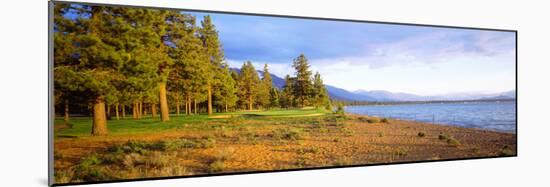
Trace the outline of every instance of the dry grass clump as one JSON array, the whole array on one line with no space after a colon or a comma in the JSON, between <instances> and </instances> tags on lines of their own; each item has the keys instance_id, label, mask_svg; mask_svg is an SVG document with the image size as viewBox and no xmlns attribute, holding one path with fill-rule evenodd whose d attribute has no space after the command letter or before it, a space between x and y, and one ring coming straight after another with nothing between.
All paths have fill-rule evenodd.
<instances>
[{"instance_id":1,"label":"dry grass clump","mask_svg":"<svg viewBox=\"0 0 550 187\"><path fill-rule=\"evenodd\" d=\"M507 145L506 145L499 151L498 155L501 156L512 156L516 155L515 151L514 151Z\"/></svg>"},{"instance_id":2,"label":"dry grass clump","mask_svg":"<svg viewBox=\"0 0 550 187\"><path fill-rule=\"evenodd\" d=\"M269 136L277 140L289 140L293 141L297 140L301 140L305 139L306 135L306 134L303 129L299 128L292 128L286 129L279 129L273 130Z\"/></svg>"}]
</instances>

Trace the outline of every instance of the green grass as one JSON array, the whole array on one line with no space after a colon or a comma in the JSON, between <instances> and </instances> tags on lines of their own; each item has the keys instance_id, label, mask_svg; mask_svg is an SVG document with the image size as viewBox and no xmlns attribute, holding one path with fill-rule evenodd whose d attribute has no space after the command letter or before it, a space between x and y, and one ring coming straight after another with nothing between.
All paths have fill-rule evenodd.
<instances>
[{"instance_id":1,"label":"green grass","mask_svg":"<svg viewBox=\"0 0 550 187\"><path fill-rule=\"evenodd\" d=\"M274 109L276 110L258 111L241 111L237 112L221 113L212 115L212 116L231 115L249 117L247 118L254 117L270 117L274 118L281 117L300 117L306 115L312 115L316 114L320 115L330 113L330 112L323 109Z\"/></svg>"},{"instance_id":2,"label":"green grass","mask_svg":"<svg viewBox=\"0 0 550 187\"><path fill-rule=\"evenodd\" d=\"M207 115L203 114L186 116L186 115L175 116L171 114L170 121L164 122L160 122L159 118L144 117L138 120L130 117L118 120L113 119L108 121L108 125L109 135L128 135L158 132L182 129L189 130L213 130L224 125L229 128L240 128L247 125L259 125L250 123L242 124L247 119L252 119L256 120L261 124L272 124L307 123L314 123L315 119L327 115L331 113L321 109L291 109L289 110L248 111L245 111L215 114L210 116L233 115L238 116L231 118L211 118ZM90 136L92 120L91 117L71 117L72 128L64 128L56 130L55 135L57 137L73 138ZM54 124L64 124L62 118L57 118ZM306 115L321 115L314 118Z\"/></svg>"}]
</instances>

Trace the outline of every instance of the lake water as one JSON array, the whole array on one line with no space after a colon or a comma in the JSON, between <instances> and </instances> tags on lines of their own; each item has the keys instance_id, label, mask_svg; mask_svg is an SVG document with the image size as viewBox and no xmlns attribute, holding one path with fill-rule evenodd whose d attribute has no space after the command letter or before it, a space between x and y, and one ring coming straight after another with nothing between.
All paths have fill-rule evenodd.
<instances>
[{"instance_id":1,"label":"lake water","mask_svg":"<svg viewBox=\"0 0 550 187\"><path fill-rule=\"evenodd\" d=\"M383 117L398 119L409 120L439 124L444 124L456 126L478 128L500 131L515 132L516 128L516 101L506 101L504 102L475 102L453 103L440 103L418 104L383 105L353 106L346 106L345 111L349 113L360 114Z\"/></svg>"}]
</instances>

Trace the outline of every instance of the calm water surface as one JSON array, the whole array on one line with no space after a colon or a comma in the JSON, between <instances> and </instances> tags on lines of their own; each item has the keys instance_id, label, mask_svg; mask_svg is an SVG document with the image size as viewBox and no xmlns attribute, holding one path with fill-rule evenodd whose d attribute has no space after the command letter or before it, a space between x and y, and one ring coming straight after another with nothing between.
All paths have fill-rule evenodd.
<instances>
[{"instance_id":1,"label":"calm water surface","mask_svg":"<svg viewBox=\"0 0 550 187\"><path fill-rule=\"evenodd\" d=\"M452 103L409 104L393 105L380 105L358 106L346 106L345 111L349 113L360 114L406 120L410 120L440 124L444 124L456 126L479 128L499 131L512 132L516 131L516 101L506 101L504 102L474 102Z\"/></svg>"}]
</instances>

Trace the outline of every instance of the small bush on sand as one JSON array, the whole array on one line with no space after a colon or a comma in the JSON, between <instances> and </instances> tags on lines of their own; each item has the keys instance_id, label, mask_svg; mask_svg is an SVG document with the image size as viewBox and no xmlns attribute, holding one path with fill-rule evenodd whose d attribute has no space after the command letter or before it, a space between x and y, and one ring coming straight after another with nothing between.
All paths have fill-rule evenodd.
<instances>
[{"instance_id":1,"label":"small bush on sand","mask_svg":"<svg viewBox=\"0 0 550 187\"><path fill-rule=\"evenodd\" d=\"M378 123L381 121L377 118L370 118L366 120L368 121L366 122L371 123Z\"/></svg>"},{"instance_id":2,"label":"small bush on sand","mask_svg":"<svg viewBox=\"0 0 550 187\"><path fill-rule=\"evenodd\" d=\"M217 151L215 156L215 160L220 161L225 161L230 160L233 156L235 152L235 149L232 147L225 147L218 150Z\"/></svg>"},{"instance_id":3,"label":"small bush on sand","mask_svg":"<svg viewBox=\"0 0 550 187\"><path fill-rule=\"evenodd\" d=\"M448 139L448 135L444 134L439 134L438 139L441 140L447 140Z\"/></svg>"},{"instance_id":4,"label":"small bush on sand","mask_svg":"<svg viewBox=\"0 0 550 187\"><path fill-rule=\"evenodd\" d=\"M319 128L319 133L328 133L329 131L330 130L324 127L320 127L322 128Z\"/></svg>"},{"instance_id":5,"label":"small bush on sand","mask_svg":"<svg viewBox=\"0 0 550 187\"><path fill-rule=\"evenodd\" d=\"M501 156L511 156L515 155L515 152L507 145L505 146L499 151L498 155Z\"/></svg>"},{"instance_id":6,"label":"small bush on sand","mask_svg":"<svg viewBox=\"0 0 550 187\"><path fill-rule=\"evenodd\" d=\"M103 172L99 166L100 163L101 165L101 160L95 155L92 155L85 157L81 160L79 164L75 166L74 171L75 176L73 177L78 180L93 181L104 180L109 179Z\"/></svg>"},{"instance_id":7,"label":"small bush on sand","mask_svg":"<svg viewBox=\"0 0 550 187\"><path fill-rule=\"evenodd\" d=\"M399 149L394 153L398 156L406 156L408 154L406 150L402 149Z\"/></svg>"},{"instance_id":8,"label":"small bush on sand","mask_svg":"<svg viewBox=\"0 0 550 187\"><path fill-rule=\"evenodd\" d=\"M293 128L289 129L279 129L272 131L272 133L268 136L270 136L276 139L295 140L300 140L304 139L304 135L305 137L303 130L299 128Z\"/></svg>"},{"instance_id":9,"label":"small bush on sand","mask_svg":"<svg viewBox=\"0 0 550 187\"><path fill-rule=\"evenodd\" d=\"M202 139L198 140L198 144L200 148L210 148L214 147L215 143L216 143L216 139L213 137L203 137Z\"/></svg>"},{"instance_id":10,"label":"small bush on sand","mask_svg":"<svg viewBox=\"0 0 550 187\"><path fill-rule=\"evenodd\" d=\"M384 137L384 133L382 132L380 132L376 135L378 135L378 137Z\"/></svg>"},{"instance_id":11,"label":"small bush on sand","mask_svg":"<svg viewBox=\"0 0 550 187\"><path fill-rule=\"evenodd\" d=\"M168 164L175 158L168 153L164 152L155 151L146 156L145 163L146 165L150 167L155 167L160 168L168 166Z\"/></svg>"},{"instance_id":12,"label":"small bush on sand","mask_svg":"<svg viewBox=\"0 0 550 187\"><path fill-rule=\"evenodd\" d=\"M347 128L342 128L342 132L343 132L345 136L353 136L355 133L355 131L351 129Z\"/></svg>"},{"instance_id":13,"label":"small bush on sand","mask_svg":"<svg viewBox=\"0 0 550 187\"><path fill-rule=\"evenodd\" d=\"M321 150L317 147L313 146L315 147L301 148L297 149L297 153L302 154L311 153L316 154L320 152Z\"/></svg>"},{"instance_id":14,"label":"small bush on sand","mask_svg":"<svg viewBox=\"0 0 550 187\"><path fill-rule=\"evenodd\" d=\"M425 133L424 132L420 132L416 135L419 137L425 137Z\"/></svg>"},{"instance_id":15,"label":"small bush on sand","mask_svg":"<svg viewBox=\"0 0 550 187\"><path fill-rule=\"evenodd\" d=\"M454 146L457 146L461 144L460 141L459 141L456 139L452 137L450 137L447 139L447 143Z\"/></svg>"},{"instance_id":16,"label":"small bush on sand","mask_svg":"<svg viewBox=\"0 0 550 187\"><path fill-rule=\"evenodd\" d=\"M339 103L337 107L337 111L336 109L335 114L339 115L340 116L345 116L345 114L344 105L341 103Z\"/></svg>"},{"instance_id":17,"label":"small bush on sand","mask_svg":"<svg viewBox=\"0 0 550 187\"><path fill-rule=\"evenodd\" d=\"M299 156L296 160L296 161L295 165L299 168L302 168L307 166L308 164L307 158L303 156Z\"/></svg>"},{"instance_id":18,"label":"small bush on sand","mask_svg":"<svg viewBox=\"0 0 550 187\"><path fill-rule=\"evenodd\" d=\"M346 122L345 124L346 119L342 117L336 117L335 121L335 125L338 127L342 127L346 126Z\"/></svg>"},{"instance_id":19,"label":"small bush on sand","mask_svg":"<svg viewBox=\"0 0 550 187\"><path fill-rule=\"evenodd\" d=\"M380 122L383 123L389 123L389 120L387 118L383 118L383 120L382 118Z\"/></svg>"},{"instance_id":20,"label":"small bush on sand","mask_svg":"<svg viewBox=\"0 0 550 187\"><path fill-rule=\"evenodd\" d=\"M220 172L224 170L225 169L225 165L224 161L216 160L218 161L215 161L210 164L209 165L209 172L211 173Z\"/></svg>"}]
</instances>

